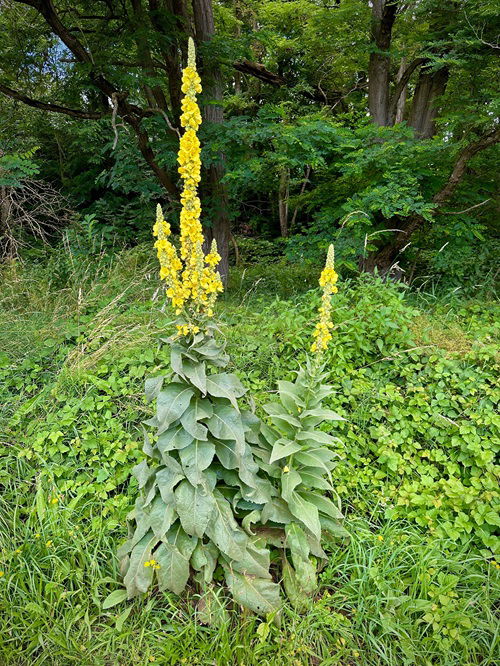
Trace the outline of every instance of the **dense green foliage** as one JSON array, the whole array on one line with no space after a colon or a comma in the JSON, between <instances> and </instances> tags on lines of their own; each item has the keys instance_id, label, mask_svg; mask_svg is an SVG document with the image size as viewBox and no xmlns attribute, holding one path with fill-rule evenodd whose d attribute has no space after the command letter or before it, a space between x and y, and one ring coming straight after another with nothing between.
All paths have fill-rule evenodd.
<instances>
[{"instance_id":1,"label":"dense green foliage","mask_svg":"<svg viewBox=\"0 0 500 666\"><path fill-rule=\"evenodd\" d=\"M495 3L473 0L450 3L422 0L416 3L308 0L178 1L88 3L48 2L72 38L36 10L37 3L8 0L0 18L2 33L0 81L0 160L11 161L38 146L34 160L40 178L60 189L74 208L74 234L83 236L89 229L107 244L130 245L149 236L150 210L161 200L174 227L178 218L176 162L179 79L188 34L195 32L204 63L202 108L210 108L216 96L224 111L224 121L202 123L203 164L210 171L223 152L225 172L217 172L229 195L227 206L220 188L203 187L204 224L213 226L221 215L236 233L270 239L285 235L288 256L321 258L329 242L336 241L337 254L347 268L373 268L362 260L393 240L393 229L404 229L418 217L418 226L394 256L410 281L431 274L456 287L472 274L480 280L493 269L498 248L494 232L497 177L491 166L496 156L498 136L467 157L468 165L443 201L436 202L461 152L497 128L498 98L496 86L498 17ZM202 5L214 11L214 32L210 39L198 36L198 10ZM377 42L375 10L381 6L390 43ZM28 94L35 108L18 101L17 94ZM44 104L61 105L64 111L51 113ZM401 93L397 83L407 71L407 84ZM374 100L386 99L382 116ZM376 67L387 68L378 82ZM140 131L152 154L141 144ZM212 72L218 75L214 93ZM157 168L168 174L159 178Z\"/></svg>"},{"instance_id":2,"label":"dense green foliage","mask_svg":"<svg viewBox=\"0 0 500 666\"><path fill-rule=\"evenodd\" d=\"M111 657L129 664L153 657L160 663L232 663L233 653L245 664L345 663L380 664L494 664L498 656L495 611L498 595L498 573L493 555L498 496L493 455L498 444L498 423L493 413L497 324L493 304L449 298L433 301L371 278L344 283L335 298L335 342L327 358L328 381L335 389L327 404L347 420L335 424L340 459L333 472L335 486L342 498L350 542L325 542L329 562L319 576L320 589L303 616L285 606L280 631L270 623L242 616L214 598L207 612L230 623L226 629L201 626L192 605L199 600L194 589L182 603L168 593L150 595L147 603L101 608L108 594L121 587L115 550L125 537L123 523L137 493L130 469L143 457L139 423L152 414L142 396L143 380L167 365L169 354L156 344L168 325L151 280L150 248L136 248L99 265L79 261L72 266L67 254L56 252L48 265L11 265L3 270L0 338L2 346L1 537L1 655L6 664L20 664L19 652L33 664L104 663ZM254 266L251 286L246 269L234 274L232 287L222 302L222 327L232 359L231 369L256 399L257 414L266 419L263 407L280 379L292 380L308 344L319 293L310 290L310 269L295 270L296 286L291 293L289 281L266 281L267 267Z\"/></svg>"}]
</instances>

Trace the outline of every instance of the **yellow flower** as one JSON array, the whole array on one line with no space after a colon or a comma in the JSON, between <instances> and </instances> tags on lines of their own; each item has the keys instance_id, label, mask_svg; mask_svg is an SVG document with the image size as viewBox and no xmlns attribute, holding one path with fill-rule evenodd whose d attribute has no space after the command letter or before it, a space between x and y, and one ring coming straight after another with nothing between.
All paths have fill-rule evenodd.
<instances>
[{"instance_id":1,"label":"yellow flower","mask_svg":"<svg viewBox=\"0 0 500 666\"><path fill-rule=\"evenodd\" d=\"M146 561L144 563L144 567L150 567L157 570L158 569L160 569L160 564L154 559L150 559L152 560Z\"/></svg>"},{"instance_id":2,"label":"yellow flower","mask_svg":"<svg viewBox=\"0 0 500 666\"><path fill-rule=\"evenodd\" d=\"M197 133L202 120L196 97L201 91L201 81L196 69L194 43L190 37L188 45L188 63L182 74L182 90L185 96L182 101L181 126L186 129L180 140L178 155L179 173L184 181L181 196L182 209L180 215L180 248L179 255L168 239L171 232L170 227L165 221L160 207L158 205L156 222L153 228L153 233L158 239L155 244L160 262L160 278L167 283L166 294L175 310L176 314L180 314L184 308L189 308L196 314L212 316L217 294L224 290L219 273L215 269L221 258L214 241L209 253L205 256L202 249L203 237L201 222L201 203L196 190L201 178L201 148ZM191 325L177 327L177 336L199 332Z\"/></svg>"},{"instance_id":3,"label":"yellow flower","mask_svg":"<svg viewBox=\"0 0 500 666\"><path fill-rule=\"evenodd\" d=\"M0 577L3 577L5 575L3 571L0 571Z\"/></svg>"},{"instance_id":4,"label":"yellow flower","mask_svg":"<svg viewBox=\"0 0 500 666\"><path fill-rule=\"evenodd\" d=\"M57 504L59 501L58 497L54 497L51 499L51 503L53 504Z\"/></svg>"},{"instance_id":5,"label":"yellow flower","mask_svg":"<svg viewBox=\"0 0 500 666\"><path fill-rule=\"evenodd\" d=\"M314 340L311 346L311 351L318 353L323 352L327 347L329 342L332 338L331 330L333 326L331 319L331 313L332 309L331 300L331 295L338 292L336 285L338 276L334 269L334 250L333 245L330 245L328 251L325 267L322 272L319 279L319 283L323 290L322 299L322 303L319 309L319 320L316 325L313 334Z\"/></svg>"},{"instance_id":6,"label":"yellow flower","mask_svg":"<svg viewBox=\"0 0 500 666\"><path fill-rule=\"evenodd\" d=\"M48 540L45 545L49 548L53 546L53 542L52 540Z\"/></svg>"}]
</instances>

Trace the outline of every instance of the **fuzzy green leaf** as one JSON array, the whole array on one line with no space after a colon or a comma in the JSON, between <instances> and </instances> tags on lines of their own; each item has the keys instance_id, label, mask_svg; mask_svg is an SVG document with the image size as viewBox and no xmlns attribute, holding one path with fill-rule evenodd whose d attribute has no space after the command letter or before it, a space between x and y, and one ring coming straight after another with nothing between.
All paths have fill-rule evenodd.
<instances>
[{"instance_id":1,"label":"fuzzy green leaf","mask_svg":"<svg viewBox=\"0 0 500 666\"><path fill-rule=\"evenodd\" d=\"M205 533L205 529L213 514L215 509L215 501L213 495L200 486L194 486L188 481L183 481L177 488L175 492L175 506L183 528L187 533L201 538Z\"/></svg>"},{"instance_id":2,"label":"fuzzy green leaf","mask_svg":"<svg viewBox=\"0 0 500 666\"><path fill-rule=\"evenodd\" d=\"M187 447L179 451L179 457L185 474L189 481L194 485L200 484L203 479L203 471L208 468L215 454L215 446L212 442L196 440Z\"/></svg>"},{"instance_id":3,"label":"fuzzy green leaf","mask_svg":"<svg viewBox=\"0 0 500 666\"><path fill-rule=\"evenodd\" d=\"M269 613L278 611L281 605L281 601L279 591L279 585L270 580L239 573L224 566L226 581L228 586L235 601L244 607L252 610L263 617Z\"/></svg>"},{"instance_id":4,"label":"fuzzy green leaf","mask_svg":"<svg viewBox=\"0 0 500 666\"><path fill-rule=\"evenodd\" d=\"M206 386L207 392L214 397L229 399L235 409L238 409L237 398L243 396L246 390L242 385L240 381L236 375L228 373L220 373L207 376Z\"/></svg>"},{"instance_id":5,"label":"fuzzy green leaf","mask_svg":"<svg viewBox=\"0 0 500 666\"><path fill-rule=\"evenodd\" d=\"M232 559L237 560L243 557L246 544L248 539L246 535L238 526L233 516L233 512L229 503L219 492L214 493L215 500L215 511L206 529L206 533L223 553Z\"/></svg>"},{"instance_id":6,"label":"fuzzy green leaf","mask_svg":"<svg viewBox=\"0 0 500 666\"><path fill-rule=\"evenodd\" d=\"M166 467L156 472L156 479L162 499L167 505L172 503L174 499L173 490L177 483L185 477L182 471L178 472Z\"/></svg>"},{"instance_id":7,"label":"fuzzy green leaf","mask_svg":"<svg viewBox=\"0 0 500 666\"><path fill-rule=\"evenodd\" d=\"M188 380L205 395L207 391L207 380L205 362L195 362L188 360L183 360L182 367L184 377Z\"/></svg>"},{"instance_id":8,"label":"fuzzy green leaf","mask_svg":"<svg viewBox=\"0 0 500 666\"><path fill-rule=\"evenodd\" d=\"M157 571L158 584L161 591L167 589L176 594L180 594L184 589L189 577L189 559L173 544L163 542L155 552L155 558L160 567Z\"/></svg>"},{"instance_id":9,"label":"fuzzy green leaf","mask_svg":"<svg viewBox=\"0 0 500 666\"><path fill-rule=\"evenodd\" d=\"M128 594L128 599L147 591L152 581L153 575L153 571L151 567L145 567L144 563L151 559L151 552L158 541L157 537L151 532L148 532L136 545L131 552L127 570L124 581Z\"/></svg>"},{"instance_id":10,"label":"fuzzy green leaf","mask_svg":"<svg viewBox=\"0 0 500 666\"><path fill-rule=\"evenodd\" d=\"M159 393L157 401L157 418L159 426L159 434L168 429L172 423L179 419L187 408L194 393L192 389L184 384L175 382L170 384Z\"/></svg>"},{"instance_id":11,"label":"fuzzy green leaf","mask_svg":"<svg viewBox=\"0 0 500 666\"><path fill-rule=\"evenodd\" d=\"M270 458L270 464L276 461L289 456L301 450L301 445L295 441L289 440L283 438L279 440L274 444Z\"/></svg>"},{"instance_id":12,"label":"fuzzy green leaf","mask_svg":"<svg viewBox=\"0 0 500 666\"><path fill-rule=\"evenodd\" d=\"M241 451L244 451L245 441L245 430L239 413L232 406L228 405L218 404L215 409L213 416L207 422L208 427L213 436L219 439L236 441L241 447Z\"/></svg>"},{"instance_id":13,"label":"fuzzy green leaf","mask_svg":"<svg viewBox=\"0 0 500 666\"><path fill-rule=\"evenodd\" d=\"M158 437L157 446L161 453L163 454L172 450L177 450L187 447L194 439L190 433L186 431L182 424L178 424L173 426L164 432Z\"/></svg>"},{"instance_id":14,"label":"fuzzy green leaf","mask_svg":"<svg viewBox=\"0 0 500 666\"><path fill-rule=\"evenodd\" d=\"M288 506L292 514L303 523L312 534L319 540L321 537L321 526L317 507L313 504L307 501L295 491L293 491L289 500L288 501Z\"/></svg>"},{"instance_id":15,"label":"fuzzy green leaf","mask_svg":"<svg viewBox=\"0 0 500 666\"><path fill-rule=\"evenodd\" d=\"M164 376L157 376L159 377L148 378L145 382L145 393L147 401L150 402L156 398L157 398L161 390L164 380Z\"/></svg>"}]
</instances>

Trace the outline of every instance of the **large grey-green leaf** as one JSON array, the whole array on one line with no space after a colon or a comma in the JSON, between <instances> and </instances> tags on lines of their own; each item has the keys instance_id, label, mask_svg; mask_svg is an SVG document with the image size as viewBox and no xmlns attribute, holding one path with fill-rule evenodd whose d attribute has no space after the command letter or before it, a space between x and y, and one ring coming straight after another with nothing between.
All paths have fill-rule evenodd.
<instances>
[{"instance_id":1,"label":"large grey-green leaf","mask_svg":"<svg viewBox=\"0 0 500 666\"><path fill-rule=\"evenodd\" d=\"M301 441L305 441L308 445L315 446L319 443L320 444L324 444L331 445L335 443L340 441L339 438L328 435L328 434L318 430L303 430L297 434L297 439Z\"/></svg>"},{"instance_id":2,"label":"large grey-green leaf","mask_svg":"<svg viewBox=\"0 0 500 666\"><path fill-rule=\"evenodd\" d=\"M302 451L296 454L294 459L303 466L316 468L320 467L328 474L332 467L332 458L334 454L324 447L318 447L318 448Z\"/></svg>"},{"instance_id":3,"label":"large grey-green leaf","mask_svg":"<svg viewBox=\"0 0 500 666\"><path fill-rule=\"evenodd\" d=\"M151 559L151 552L158 541L157 537L151 532L148 532L136 545L131 552L127 571L124 579L124 583L127 589L129 599L141 593L146 592L152 582L153 574L151 567L145 567L144 563Z\"/></svg>"},{"instance_id":4,"label":"large grey-green leaf","mask_svg":"<svg viewBox=\"0 0 500 666\"><path fill-rule=\"evenodd\" d=\"M177 547L180 552L189 560L198 542L198 537L187 535L179 521L177 521L170 529L166 536L167 542Z\"/></svg>"},{"instance_id":5,"label":"large grey-green leaf","mask_svg":"<svg viewBox=\"0 0 500 666\"><path fill-rule=\"evenodd\" d=\"M215 446L212 442L195 440L187 447L179 451L179 456L185 475L193 485L201 484L203 478L203 471L208 468L215 454Z\"/></svg>"},{"instance_id":6,"label":"large grey-green leaf","mask_svg":"<svg viewBox=\"0 0 500 666\"><path fill-rule=\"evenodd\" d=\"M327 490L332 490L332 486L330 482L324 477L324 469L318 468L308 467L298 469L301 476L303 484L310 487L318 489Z\"/></svg>"},{"instance_id":7,"label":"large grey-green leaf","mask_svg":"<svg viewBox=\"0 0 500 666\"><path fill-rule=\"evenodd\" d=\"M196 397L192 402L195 411L196 419L198 421L203 419L210 418L213 414L213 405L208 398L202 398Z\"/></svg>"},{"instance_id":8,"label":"large grey-green leaf","mask_svg":"<svg viewBox=\"0 0 500 666\"><path fill-rule=\"evenodd\" d=\"M276 461L289 456L302 450L302 446L300 444L294 441L282 438L277 441L274 445L272 451L269 462L272 463Z\"/></svg>"},{"instance_id":9,"label":"large grey-green leaf","mask_svg":"<svg viewBox=\"0 0 500 666\"><path fill-rule=\"evenodd\" d=\"M263 423L261 425L261 432L267 442L272 446L280 437L278 433L274 429L270 427L267 424Z\"/></svg>"},{"instance_id":10,"label":"large grey-green leaf","mask_svg":"<svg viewBox=\"0 0 500 666\"><path fill-rule=\"evenodd\" d=\"M214 496L200 486L194 486L188 481L183 481L177 488L175 492L175 504L177 512L183 528L188 534L203 537L206 527L214 512L215 506Z\"/></svg>"},{"instance_id":11,"label":"large grey-green leaf","mask_svg":"<svg viewBox=\"0 0 500 666\"><path fill-rule=\"evenodd\" d=\"M195 404L188 405L189 406L181 417L181 423L184 428L194 439L206 441L207 439L207 427L199 422L198 418L199 414Z\"/></svg>"},{"instance_id":12,"label":"large grey-green leaf","mask_svg":"<svg viewBox=\"0 0 500 666\"><path fill-rule=\"evenodd\" d=\"M319 519L319 515L317 507L313 504L307 501L295 491L293 491L289 500L288 501L288 506L292 514L302 522L319 541L321 534L321 525Z\"/></svg>"},{"instance_id":13,"label":"large grey-green leaf","mask_svg":"<svg viewBox=\"0 0 500 666\"><path fill-rule=\"evenodd\" d=\"M302 398L302 393L301 389L291 382L287 381L278 381L278 388L281 401L285 408L292 411L296 411L298 407L303 408L305 404Z\"/></svg>"},{"instance_id":14,"label":"large grey-green leaf","mask_svg":"<svg viewBox=\"0 0 500 666\"><path fill-rule=\"evenodd\" d=\"M145 393L147 401L150 402L157 397L162 387L164 380L164 376L157 376L159 377L148 378L145 382Z\"/></svg>"},{"instance_id":15,"label":"large grey-green leaf","mask_svg":"<svg viewBox=\"0 0 500 666\"><path fill-rule=\"evenodd\" d=\"M275 414L277 415L270 416L269 419L274 426L282 433L288 438L293 439L296 433L301 427L300 422L293 416L289 414Z\"/></svg>"},{"instance_id":16,"label":"large grey-green leaf","mask_svg":"<svg viewBox=\"0 0 500 666\"><path fill-rule=\"evenodd\" d=\"M300 474L296 470L292 469L285 471L285 467L281 474L282 494L283 498L288 502L289 502L293 491L302 481Z\"/></svg>"},{"instance_id":17,"label":"large grey-green leaf","mask_svg":"<svg viewBox=\"0 0 500 666\"><path fill-rule=\"evenodd\" d=\"M243 396L246 390L242 385L240 381L236 375L228 373L220 373L207 376L206 384L207 392L211 395L215 397L228 399L237 410L238 408L237 398Z\"/></svg>"},{"instance_id":18,"label":"large grey-green leaf","mask_svg":"<svg viewBox=\"0 0 500 666\"><path fill-rule=\"evenodd\" d=\"M168 429L170 425L180 418L187 408L194 393L192 389L184 384L175 382L170 384L159 393L157 401L157 418L159 425L158 435Z\"/></svg>"},{"instance_id":19,"label":"large grey-green leaf","mask_svg":"<svg viewBox=\"0 0 500 666\"><path fill-rule=\"evenodd\" d=\"M217 561L219 554L218 548L210 541L205 544L201 541L199 541L191 556L191 566L197 571L202 572L201 580L205 583L211 583L215 569L217 565Z\"/></svg>"},{"instance_id":20,"label":"large grey-green leaf","mask_svg":"<svg viewBox=\"0 0 500 666\"><path fill-rule=\"evenodd\" d=\"M158 437L157 446L163 456L163 454L172 450L176 450L181 449L189 445L194 439L190 433L186 431L182 424L178 424L173 426L164 432Z\"/></svg>"},{"instance_id":21,"label":"large grey-green leaf","mask_svg":"<svg viewBox=\"0 0 500 666\"><path fill-rule=\"evenodd\" d=\"M163 500L161 496L156 496L152 503L149 515L149 520L151 528L158 539L162 538L170 528L175 518L173 504L166 504Z\"/></svg>"},{"instance_id":22,"label":"large grey-green leaf","mask_svg":"<svg viewBox=\"0 0 500 666\"><path fill-rule=\"evenodd\" d=\"M181 472L177 472L167 467L166 467L156 472L156 479L163 501L168 505L172 503L174 499L173 490L177 483L184 478L184 474Z\"/></svg>"},{"instance_id":23,"label":"large grey-green leaf","mask_svg":"<svg viewBox=\"0 0 500 666\"><path fill-rule=\"evenodd\" d=\"M237 524L234 518L230 504L219 492L214 493L215 500L215 511L206 529L206 533L213 541L221 551L231 559L238 560L243 557L248 537Z\"/></svg>"},{"instance_id":24,"label":"large grey-green leaf","mask_svg":"<svg viewBox=\"0 0 500 666\"><path fill-rule=\"evenodd\" d=\"M318 407L318 408L307 410L300 414L300 419L304 426L309 428L314 427L325 421L344 421L345 419L335 412L329 409Z\"/></svg>"},{"instance_id":25,"label":"large grey-green leaf","mask_svg":"<svg viewBox=\"0 0 500 666\"><path fill-rule=\"evenodd\" d=\"M265 541L257 537L252 537L248 542L242 557L235 561L228 561L229 566L236 571L245 574L256 576L260 578L269 579L273 578L269 572L270 560L270 552L265 546Z\"/></svg>"},{"instance_id":26,"label":"large grey-green leaf","mask_svg":"<svg viewBox=\"0 0 500 666\"><path fill-rule=\"evenodd\" d=\"M187 360L183 360L182 367L184 376L197 388L205 395L207 391L207 384L206 367L204 362L195 362L185 359Z\"/></svg>"},{"instance_id":27,"label":"large grey-green leaf","mask_svg":"<svg viewBox=\"0 0 500 666\"><path fill-rule=\"evenodd\" d=\"M243 452L245 444L245 430L239 413L230 405L224 405L219 403L216 407L213 415L207 422L208 427L213 436L218 439L227 440L234 440L242 447L240 452Z\"/></svg>"},{"instance_id":28,"label":"large grey-green leaf","mask_svg":"<svg viewBox=\"0 0 500 666\"><path fill-rule=\"evenodd\" d=\"M269 521L280 524L286 524L293 520L293 516L288 508L286 501L280 498L275 497L270 501L266 503L262 510L261 520L264 525Z\"/></svg>"},{"instance_id":29,"label":"large grey-green leaf","mask_svg":"<svg viewBox=\"0 0 500 666\"><path fill-rule=\"evenodd\" d=\"M313 492L302 490L298 492L303 498L312 503L317 507L319 511L336 520L343 520L343 515L338 506L328 498Z\"/></svg>"},{"instance_id":30,"label":"large grey-green leaf","mask_svg":"<svg viewBox=\"0 0 500 666\"><path fill-rule=\"evenodd\" d=\"M320 521L321 525L325 531L329 532L332 536L346 540L350 539L350 535L348 531L341 525L334 520L324 515L320 514Z\"/></svg>"},{"instance_id":31,"label":"large grey-green leaf","mask_svg":"<svg viewBox=\"0 0 500 666\"><path fill-rule=\"evenodd\" d=\"M270 580L239 573L225 566L225 575L227 584L235 601L241 605L252 610L263 617L269 613L278 611L281 605L281 601L279 591L279 585Z\"/></svg>"},{"instance_id":32,"label":"large grey-green leaf","mask_svg":"<svg viewBox=\"0 0 500 666\"><path fill-rule=\"evenodd\" d=\"M139 489L143 488L154 473L154 470L150 469L146 461L144 460L132 468L132 474L137 480L139 485Z\"/></svg>"},{"instance_id":33,"label":"large grey-green leaf","mask_svg":"<svg viewBox=\"0 0 500 666\"><path fill-rule=\"evenodd\" d=\"M298 610L303 610L307 609L310 603L299 582L295 571L288 561L285 559L283 566L283 584L288 598L294 608Z\"/></svg>"},{"instance_id":34,"label":"large grey-green leaf","mask_svg":"<svg viewBox=\"0 0 500 666\"><path fill-rule=\"evenodd\" d=\"M226 469L230 470L239 468L241 461L241 452L240 454L241 447L234 441L217 441L215 444L216 454L219 461Z\"/></svg>"},{"instance_id":35,"label":"large grey-green leaf","mask_svg":"<svg viewBox=\"0 0 500 666\"><path fill-rule=\"evenodd\" d=\"M155 557L160 567L157 571L158 582L160 590L168 589L176 594L180 594L184 589L189 577L189 560L175 545L163 542L155 552Z\"/></svg>"},{"instance_id":36,"label":"large grey-green leaf","mask_svg":"<svg viewBox=\"0 0 500 666\"><path fill-rule=\"evenodd\" d=\"M286 540L287 546L291 549L292 556L304 559L308 559L310 550L308 541L305 533L302 529L295 521L285 526Z\"/></svg>"}]
</instances>

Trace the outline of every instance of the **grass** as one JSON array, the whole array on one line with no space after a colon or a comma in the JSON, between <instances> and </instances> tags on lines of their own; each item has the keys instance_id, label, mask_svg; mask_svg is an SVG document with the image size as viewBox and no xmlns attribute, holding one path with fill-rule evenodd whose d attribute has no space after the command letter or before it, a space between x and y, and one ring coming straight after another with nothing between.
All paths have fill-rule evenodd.
<instances>
[{"instance_id":1,"label":"grass","mask_svg":"<svg viewBox=\"0 0 500 666\"><path fill-rule=\"evenodd\" d=\"M154 592L146 598L103 609L103 599L120 584L115 552L124 537L124 515L130 503L127 466L138 451L137 425L146 411L141 396L143 378L163 362L156 342L168 319L155 292L149 249L136 248L109 261L105 256L76 262L62 256L48 265L6 267L1 278L0 317L0 355L3 359L0 458L0 664L7 666L130 666L140 664L242 666L355 666L487 666L499 663L499 570L493 561L480 552L469 536L457 541L435 535L411 521L386 519L384 505L368 484L352 484L343 495L350 542L326 544L329 558L320 577L320 588L303 614L285 605L280 626L232 607L221 590L214 592L212 613L216 623L207 626L194 587L185 598ZM329 361L334 381L360 383L350 399L348 430L367 432L373 423L375 402L401 381L394 364L406 365L409 347L430 345L448 357L464 359L478 348L488 366L495 333L494 303L433 301L430 305L410 295L404 300L373 282L361 287L344 284L336 302L339 347ZM290 376L304 352L316 295L302 296L314 283L314 272L307 268L266 266L235 271L220 307L222 325L237 370L259 405L274 387L277 379ZM89 484L87 493L78 495L79 480L88 478L105 457L117 483L106 490L110 478ZM38 447L36 440L44 430L49 434ZM96 443L80 451L80 440Z\"/></svg>"}]
</instances>

